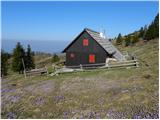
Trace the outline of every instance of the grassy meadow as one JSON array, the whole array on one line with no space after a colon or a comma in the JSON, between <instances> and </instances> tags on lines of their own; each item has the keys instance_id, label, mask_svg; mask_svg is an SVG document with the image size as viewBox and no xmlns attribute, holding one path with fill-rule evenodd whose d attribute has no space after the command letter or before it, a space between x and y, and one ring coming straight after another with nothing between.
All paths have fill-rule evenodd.
<instances>
[{"instance_id":1,"label":"grassy meadow","mask_svg":"<svg viewBox=\"0 0 160 120\"><path fill-rule=\"evenodd\" d=\"M155 39L143 44L138 43L137 45L123 48L123 51L127 51L135 54L140 63L140 67L138 68L117 69L111 70L98 70L83 72L67 73L56 76L48 76L44 75L38 76L28 76L25 80L24 76L10 71L8 77L2 78L1 85L1 100L2 98L1 107L1 117L4 118L49 118L47 119L54 118L98 118L104 118L108 119L115 118L132 118L136 119L141 118L159 118L159 92L158 59L158 39Z\"/></svg>"}]
</instances>

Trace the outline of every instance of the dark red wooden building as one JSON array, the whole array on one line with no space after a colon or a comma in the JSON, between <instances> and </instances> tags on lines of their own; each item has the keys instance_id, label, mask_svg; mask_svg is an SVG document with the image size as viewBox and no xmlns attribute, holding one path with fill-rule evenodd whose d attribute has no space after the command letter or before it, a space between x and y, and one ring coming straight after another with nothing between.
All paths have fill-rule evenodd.
<instances>
[{"instance_id":1,"label":"dark red wooden building","mask_svg":"<svg viewBox=\"0 0 160 120\"><path fill-rule=\"evenodd\" d=\"M124 57L118 49L114 46L112 44L110 41L101 36L101 33L97 32L87 28L86 28L63 50L63 53L66 53L66 66L75 66L87 64L105 63L107 58L111 57L117 59L118 61L122 61L125 59Z\"/></svg>"}]
</instances>

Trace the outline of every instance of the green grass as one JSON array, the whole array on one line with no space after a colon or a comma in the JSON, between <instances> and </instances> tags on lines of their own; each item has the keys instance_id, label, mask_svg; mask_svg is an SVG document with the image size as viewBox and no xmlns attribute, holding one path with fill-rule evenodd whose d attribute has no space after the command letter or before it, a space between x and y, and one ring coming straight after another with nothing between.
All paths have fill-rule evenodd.
<instances>
[{"instance_id":1,"label":"green grass","mask_svg":"<svg viewBox=\"0 0 160 120\"><path fill-rule=\"evenodd\" d=\"M125 50L130 52L134 51L140 63L140 67L138 68L123 69L107 70L98 70L92 71L80 72L61 74L53 77L44 75L40 76L30 76L25 79L23 75L11 72L7 77L2 79L2 90L7 90L2 93L2 118L148 118L158 118L158 101L159 95L158 90L159 86L158 73L158 40L156 39L151 41L146 44L142 45L137 44L136 46L123 48ZM53 71L50 66L49 71ZM17 98L13 98L17 96Z\"/></svg>"}]
</instances>

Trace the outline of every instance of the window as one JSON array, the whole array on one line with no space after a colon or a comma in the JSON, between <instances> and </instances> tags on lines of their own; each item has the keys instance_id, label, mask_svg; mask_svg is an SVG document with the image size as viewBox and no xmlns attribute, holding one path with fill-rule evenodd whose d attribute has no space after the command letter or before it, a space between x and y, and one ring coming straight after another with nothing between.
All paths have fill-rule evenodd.
<instances>
[{"instance_id":1,"label":"window","mask_svg":"<svg viewBox=\"0 0 160 120\"><path fill-rule=\"evenodd\" d=\"M88 39L83 39L83 46L88 46L89 42L88 44Z\"/></svg>"},{"instance_id":2,"label":"window","mask_svg":"<svg viewBox=\"0 0 160 120\"><path fill-rule=\"evenodd\" d=\"M95 55L94 54L90 54L89 57L89 63L95 63Z\"/></svg>"},{"instance_id":3,"label":"window","mask_svg":"<svg viewBox=\"0 0 160 120\"><path fill-rule=\"evenodd\" d=\"M70 56L70 58L74 58L75 57L74 53L71 53Z\"/></svg>"}]
</instances>

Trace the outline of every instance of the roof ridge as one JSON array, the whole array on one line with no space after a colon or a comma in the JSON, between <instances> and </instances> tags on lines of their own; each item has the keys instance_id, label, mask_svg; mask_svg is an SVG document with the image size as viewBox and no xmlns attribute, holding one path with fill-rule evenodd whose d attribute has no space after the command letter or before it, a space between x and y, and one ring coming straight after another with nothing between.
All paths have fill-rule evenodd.
<instances>
[{"instance_id":1,"label":"roof ridge","mask_svg":"<svg viewBox=\"0 0 160 120\"><path fill-rule=\"evenodd\" d=\"M89 31L94 32L100 34L99 32L93 30L88 28L84 28L85 31Z\"/></svg>"}]
</instances>

